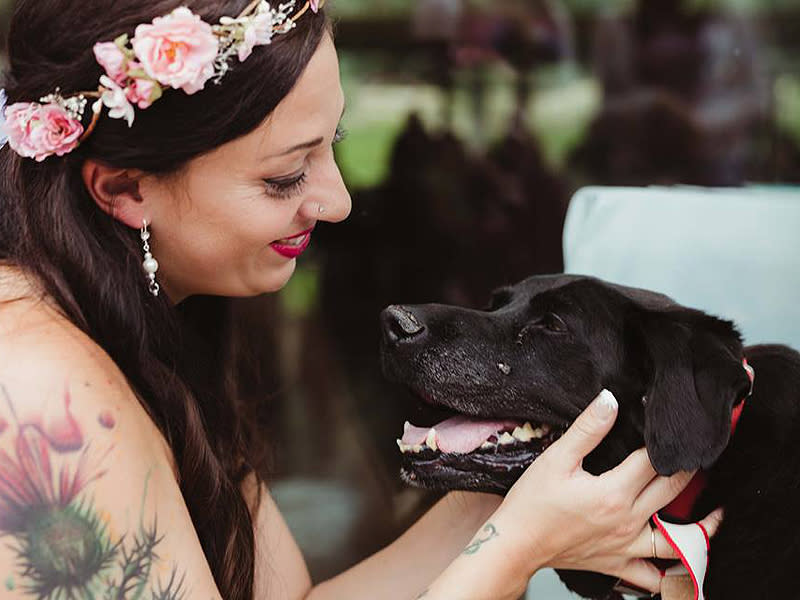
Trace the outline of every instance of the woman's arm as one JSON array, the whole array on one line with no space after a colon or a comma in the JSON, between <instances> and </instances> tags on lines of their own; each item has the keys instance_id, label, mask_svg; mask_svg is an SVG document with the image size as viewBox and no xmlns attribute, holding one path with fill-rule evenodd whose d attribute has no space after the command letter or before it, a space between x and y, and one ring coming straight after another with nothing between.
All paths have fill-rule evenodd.
<instances>
[{"instance_id":1,"label":"woman's arm","mask_svg":"<svg viewBox=\"0 0 800 600\"><path fill-rule=\"evenodd\" d=\"M451 492L443 498L392 544L345 572L314 587L308 596L309 600L376 598L376 590L380 590L379 597L383 600L409 600L426 588L446 567L456 559L481 525L500 504L501 498L497 495L466 492Z\"/></svg>"},{"instance_id":2,"label":"woman's arm","mask_svg":"<svg viewBox=\"0 0 800 600\"><path fill-rule=\"evenodd\" d=\"M262 493L256 528L256 578L255 597L276 600L307 598L313 600L375 598L374 590L381 589L381 598L407 600L414 597L435 579L460 553L480 526L500 504L501 498L495 495L465 492L452 492L440 500L421 518L393 543L343 573L312 588L311 581L302 555L269 492Z\"/></svg>"}]
</instances>

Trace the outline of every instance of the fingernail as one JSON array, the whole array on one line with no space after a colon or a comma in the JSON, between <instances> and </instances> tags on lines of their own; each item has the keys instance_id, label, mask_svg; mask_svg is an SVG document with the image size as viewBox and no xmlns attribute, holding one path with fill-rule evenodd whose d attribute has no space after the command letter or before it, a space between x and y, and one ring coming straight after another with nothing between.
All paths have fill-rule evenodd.
<instances>
[{"instance_id":1,"label":"fingernail","mask_svg":"<svg viewBox=\"0 0 800 600\"><path fill-rule=\"evenodd\" d=\"M618 403L612 392L606 389L603 389L593 403L593 409L598 417L605 419L609 418L618 410Z\"/></svg>"}]
</instances>

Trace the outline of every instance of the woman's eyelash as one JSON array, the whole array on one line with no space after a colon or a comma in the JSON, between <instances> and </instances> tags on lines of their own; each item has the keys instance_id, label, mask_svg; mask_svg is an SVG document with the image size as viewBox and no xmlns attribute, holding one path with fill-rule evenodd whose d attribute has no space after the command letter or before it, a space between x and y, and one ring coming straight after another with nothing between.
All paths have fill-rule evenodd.
<instances>
[{"instance_id":1,"label":"woman's eyelash","mask_svg":"<svg viewBox=\"0 0 800 600\"><path fill-rule=\"evenodd\" d=\"M347 137L348 133L346 129L345 130L340 124L337 128L333 138L332 144L335 145L341 142Z\"/></svg>"},{"instance_id":2,"label":"woman's eyelash","mask_svg":"<svg viewBox=\"0 0 800 600\"><path fill-rule=\"evenodd\" d=\"M302 189L307 177L306 173L303 172L298 175L289 177L273 179L265 179L264 181L270 194L278 198L287 198L297 193Z\"/></svg>"},{"instance_id":3,"label":"woman's eyelash","mask_svg":"<svg viewBox=\"0 0 800 600\"><path fill-rule=\"evenodd\" d=\"M281 199L290 197L298 193L302 188L307 178L306 172L303 172L298 175L294 176L270 179L265 179L264 181L268 189L269 194ZM342 141L347 136L347 132L342 126L338 126L333 137L332 144L334 145Z\"/></svg>"}]
</instances>

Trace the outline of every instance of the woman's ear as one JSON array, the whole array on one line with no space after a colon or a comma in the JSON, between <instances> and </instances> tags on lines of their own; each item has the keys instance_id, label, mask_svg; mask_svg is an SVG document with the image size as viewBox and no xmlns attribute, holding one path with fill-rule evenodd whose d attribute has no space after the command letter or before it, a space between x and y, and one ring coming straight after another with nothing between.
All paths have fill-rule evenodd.
<instances>
[{"instance_id":1,"label":"woman's ear","mask_svg":"<svg viewBox=\"0 0 800 600\"><path fill-rule=\"evenodd\" d=\"M144 174L141 170L111 167L93 159L87 159L82 166L82 177L85 185L90 195L101 210L117 220L133 228L141 228L144 219L150 224L150 208L140 192L140 179Z\"/></svg>"}]
</instances>

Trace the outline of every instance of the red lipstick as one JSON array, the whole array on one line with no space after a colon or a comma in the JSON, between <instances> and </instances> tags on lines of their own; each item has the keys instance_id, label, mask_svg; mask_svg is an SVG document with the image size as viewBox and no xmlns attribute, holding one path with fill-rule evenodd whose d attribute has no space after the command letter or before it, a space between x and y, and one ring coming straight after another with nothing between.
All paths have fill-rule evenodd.
<instances>
[{"instance_id":1,"label":"red lipstick","mask_svg":"<svg viewBox=\"0 0 800 600\"><path fill-rule=\"evenodd\" d=\"M293 236L281 239L271 243L270 246L279 254L290 259L296 258L304 252L310 243L312 227Z\"/></svg>"}]
</instances>

